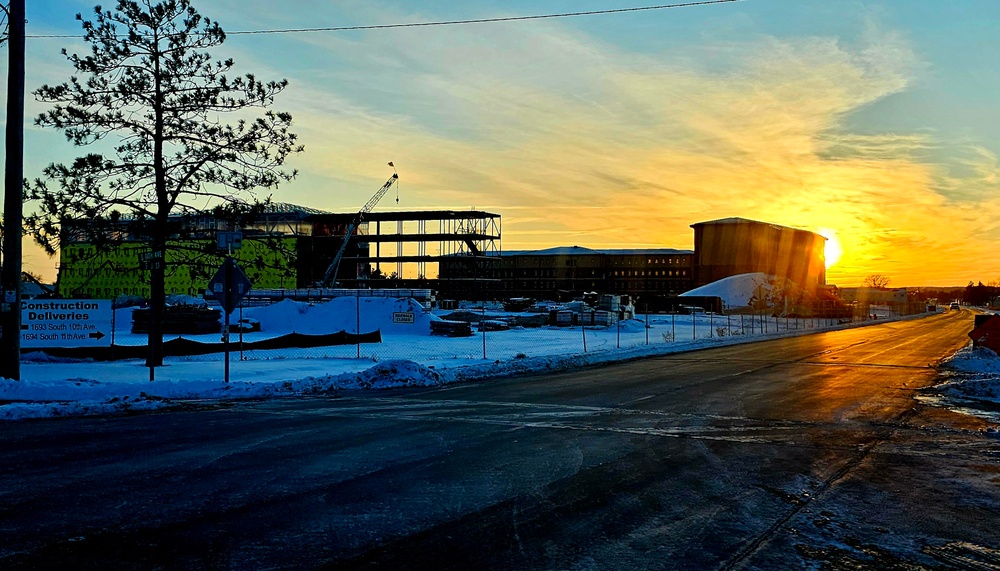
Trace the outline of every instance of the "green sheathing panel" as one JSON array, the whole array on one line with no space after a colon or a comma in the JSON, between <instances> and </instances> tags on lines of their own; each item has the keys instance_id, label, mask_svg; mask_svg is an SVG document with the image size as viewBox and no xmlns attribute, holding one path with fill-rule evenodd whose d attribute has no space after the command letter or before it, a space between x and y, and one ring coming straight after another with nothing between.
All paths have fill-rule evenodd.
<instances>
[{"instance_id":1,"label":"green sheathing panel","mask_svg":"<svg viewBox=\"0 0 1000 571\"><path fill-rule=\"evenodd\" d=\"M70 298L111 299L123 294L146 297L150 296L149 271L139 269L139 253L148 250L145 243L125 243L105 252L98 252L93 245L80 243L65 246L60 252L60 263L57 283L59 295ZM295 287L297 281L293 270L281 270L282 266L295 268L293 258L296 246L296 237L267 240L245 239L241 249L234 251L233 256L250 279L256 289ZM204 254L194 257L190 251L207 247L213 243L207 240L195 241L169 241L166 256L165 290L167 294L199 295L206 289L207 283L222 262L223 257ZM276 240L280 247L273 247Z\"/></svg>"}]
</instances>

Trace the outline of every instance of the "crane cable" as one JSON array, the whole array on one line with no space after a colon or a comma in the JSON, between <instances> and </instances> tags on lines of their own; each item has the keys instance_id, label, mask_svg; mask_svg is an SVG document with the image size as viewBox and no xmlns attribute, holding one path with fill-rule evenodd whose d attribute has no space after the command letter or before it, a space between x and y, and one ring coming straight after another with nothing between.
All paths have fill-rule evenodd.
<instances>
[{"instance_id":1,"label":"crane cable","mask_svg":"<svg viewBox=\"0 0 1000 571\"><path fill-rule=\"evenodd\" d=\"M400 203L399 202L399 182L398 173L392 161L388 162L388 166L392 167L394 172L394 176L396 195L396 204Z\"/></svg>"}]
</instances>

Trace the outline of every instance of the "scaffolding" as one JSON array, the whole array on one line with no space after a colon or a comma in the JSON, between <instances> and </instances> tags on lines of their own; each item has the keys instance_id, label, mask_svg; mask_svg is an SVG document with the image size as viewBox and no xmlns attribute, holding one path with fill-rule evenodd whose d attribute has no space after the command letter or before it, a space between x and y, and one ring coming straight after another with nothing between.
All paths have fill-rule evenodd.
<instances>
[{"instance_id":1,"label":"scaffolding","mask_svg":"<svg viewBox=\"0 0 1000 571\"><path fill-rule=\"evenodd\" d=\"M415 284L431 282L437 279L436 273L442 260L459 254L482 267L497 263L501 249L501 215L482 211L430 210L424 211L373 212L367 214L352 239L359 247L343 257L344 265L356 264L360 267L369 268L384 276L386 268L394 267L394 277L402 284ZM311 222L337 227L341 214L329 214L312 217ZM347 285L360 285L341 275L340 279ZM427 231L436 226L437 232Z\"/></svg>"}]
</instances>

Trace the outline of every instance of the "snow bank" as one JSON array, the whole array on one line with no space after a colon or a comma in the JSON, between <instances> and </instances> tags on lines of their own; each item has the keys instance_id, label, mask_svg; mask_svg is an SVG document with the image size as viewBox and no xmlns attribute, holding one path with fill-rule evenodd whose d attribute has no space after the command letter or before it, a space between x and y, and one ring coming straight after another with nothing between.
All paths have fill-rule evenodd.
<instances>
[{"instance_id":1,"label":"snow bank","mask_svg":"<svg viewBox=\"0 0 1000 571\"><path fill-rule=\"evenodd\" d=\"M426 386L434 386L443 384L442 375L436 371L408 360L395 360L379 364L359 374L363 388L373 388L377 389L386 388Z\"/></svg>"},{"instance_id":2,"label":"snow bank","mask_svg":"<svg viewBox=\"0 0 1000 571\"><path fill-rule=\"evenodd\" d=\"M940 384L926 390L920 399L935 405L941 405L996 422L1000 419L1000 358L991 350L984 347L975 348L968 345L941 363L941 368L946 380Z\"/></svg>"},{"instance_id":3,"label":"snow bank","mask_svg":"<svg viewBox=\"0 0 1000 571\"><path fill-rule=\"evenodd\" d=\"M623 331L627 331L631 332L638 331L642 331L646 329L646 325L643 321L636 319L627 319L619 322L618 327Z\"/></svg>"},{"instance_id":4,"label":"snow bank","mask_svg":"<svg viewBox=\"0 0 1000 571\"><path fill-rule=\"evenodd\" d=\"M275 370L288 370L284 378L265 372L259 380L234 380L226 385L220 371L200 379L175 381L170 380L119 382L80 378L36 382L18 381L0 378L0 420L110 413L134 410L151 410L166 407L169 399L263 398L301 394L329 394L346 389L381 389L407 387L436 386L448 381L448 377L429 367L407 360L394 360L375 364L363 370L317 375L306 375L280 362ZM136 372L143 369L135 365Z\"/></svg>"},{"instance_id":5,"label":"snow bank","mask_svg":"<svg viewBox=\"0 0 1000 571\"><path fill-rule=\"evenodd\" d=\"M1000 374L1000 357L994 352L988 348L982 347L974 348L969 346L960 350L946 360L942 362L942 368L947 370L965 373L992 374Z\"/></svg>"},{"instance_id":6,"label":"snow bank","mask_svg":"<svg viewBox=\"0 0 1000 571\"><path fill-rule=\"evenodd\" d=\"M349 333L368 332L372 331L416 333L430 335L430 321L440 319L424 311L423 307L414 299L338 297L324 303L317 304L285 300L269 306L244 309L243 316L260 320L261 331L271 336L293 332L307 334L327 334L343 330ZM396 313L413 313L414 323L395 323L392 316Z\"/></svg>"},{"instance_id":7,"label":"snow bank","mask_svg":"<svg viewBox=\"0 0 1000 571\"><path fill-rule=\"evenodd\" d=\"M429 335L430 321L440 319L426 312L420 303L410 298L369 298L339 297L323 303L300 302L288 299L267 306L243 308L242 317L256 319L260 322L262 334L255 338L273 337L293 332L305 334L322 334L335 333L342 330L349 333L370 332L377 329L386 332L403 332ZM128 345L133 306L115 310L115 329ZM393 313L413 313L414 320L412 324L393 323ZM233 323L241 316L236 310L230 318ZM358 327L358 314L360 310L360 331ZM190 334L183 337L197 338ZM144 344L145 335L141 335Z\"/></svg>"},{"instance_id":8,"label":"snow bank","mask_svg":"<svg viewBox=\"0 0 1000 571\"><path fill-rule=\"evenodd\" d=\"M721 298L727 307L744 307L750 304L754 299L771 297L773 290L777 289L778 277L764 273L758 272L731 276L681 294L682 297L689 296L716 296Z\"/></svg>"},{"instance_id":9,"label":"snow bank","mask_svg":"<svg viewBox=\"0 0 1000 571\"><path fill-rule=\"evenodd\" d=\"M163 399L155 398L151 399L146 397L131 398L127 397L113 398L102 402L80 401L48 402L18 402L6 404L0 407L0 421L7 420L18 420L32 418L44 418L112 414L119 414L131 411L147 411L165 408L170 405Z\"/></svg>"}]
</instances>

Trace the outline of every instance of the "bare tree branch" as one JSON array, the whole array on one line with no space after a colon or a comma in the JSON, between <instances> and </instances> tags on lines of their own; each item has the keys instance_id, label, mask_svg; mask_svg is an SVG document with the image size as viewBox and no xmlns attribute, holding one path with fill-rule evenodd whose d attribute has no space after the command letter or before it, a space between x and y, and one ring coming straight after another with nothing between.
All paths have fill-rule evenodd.
<instances>
[{"instance_id":1,"label":"bare tree branch","mask_svg":"<svg viewBox=\"0 0 1000 571\"><path fill-rule=\"evenodd\" d=\"M866 277L864 281L864 286L866 287L878 289L884 289L888 287L891 282L891 278L883 274L879 274L872 274Z\"/></svg>"}]
</instances>

